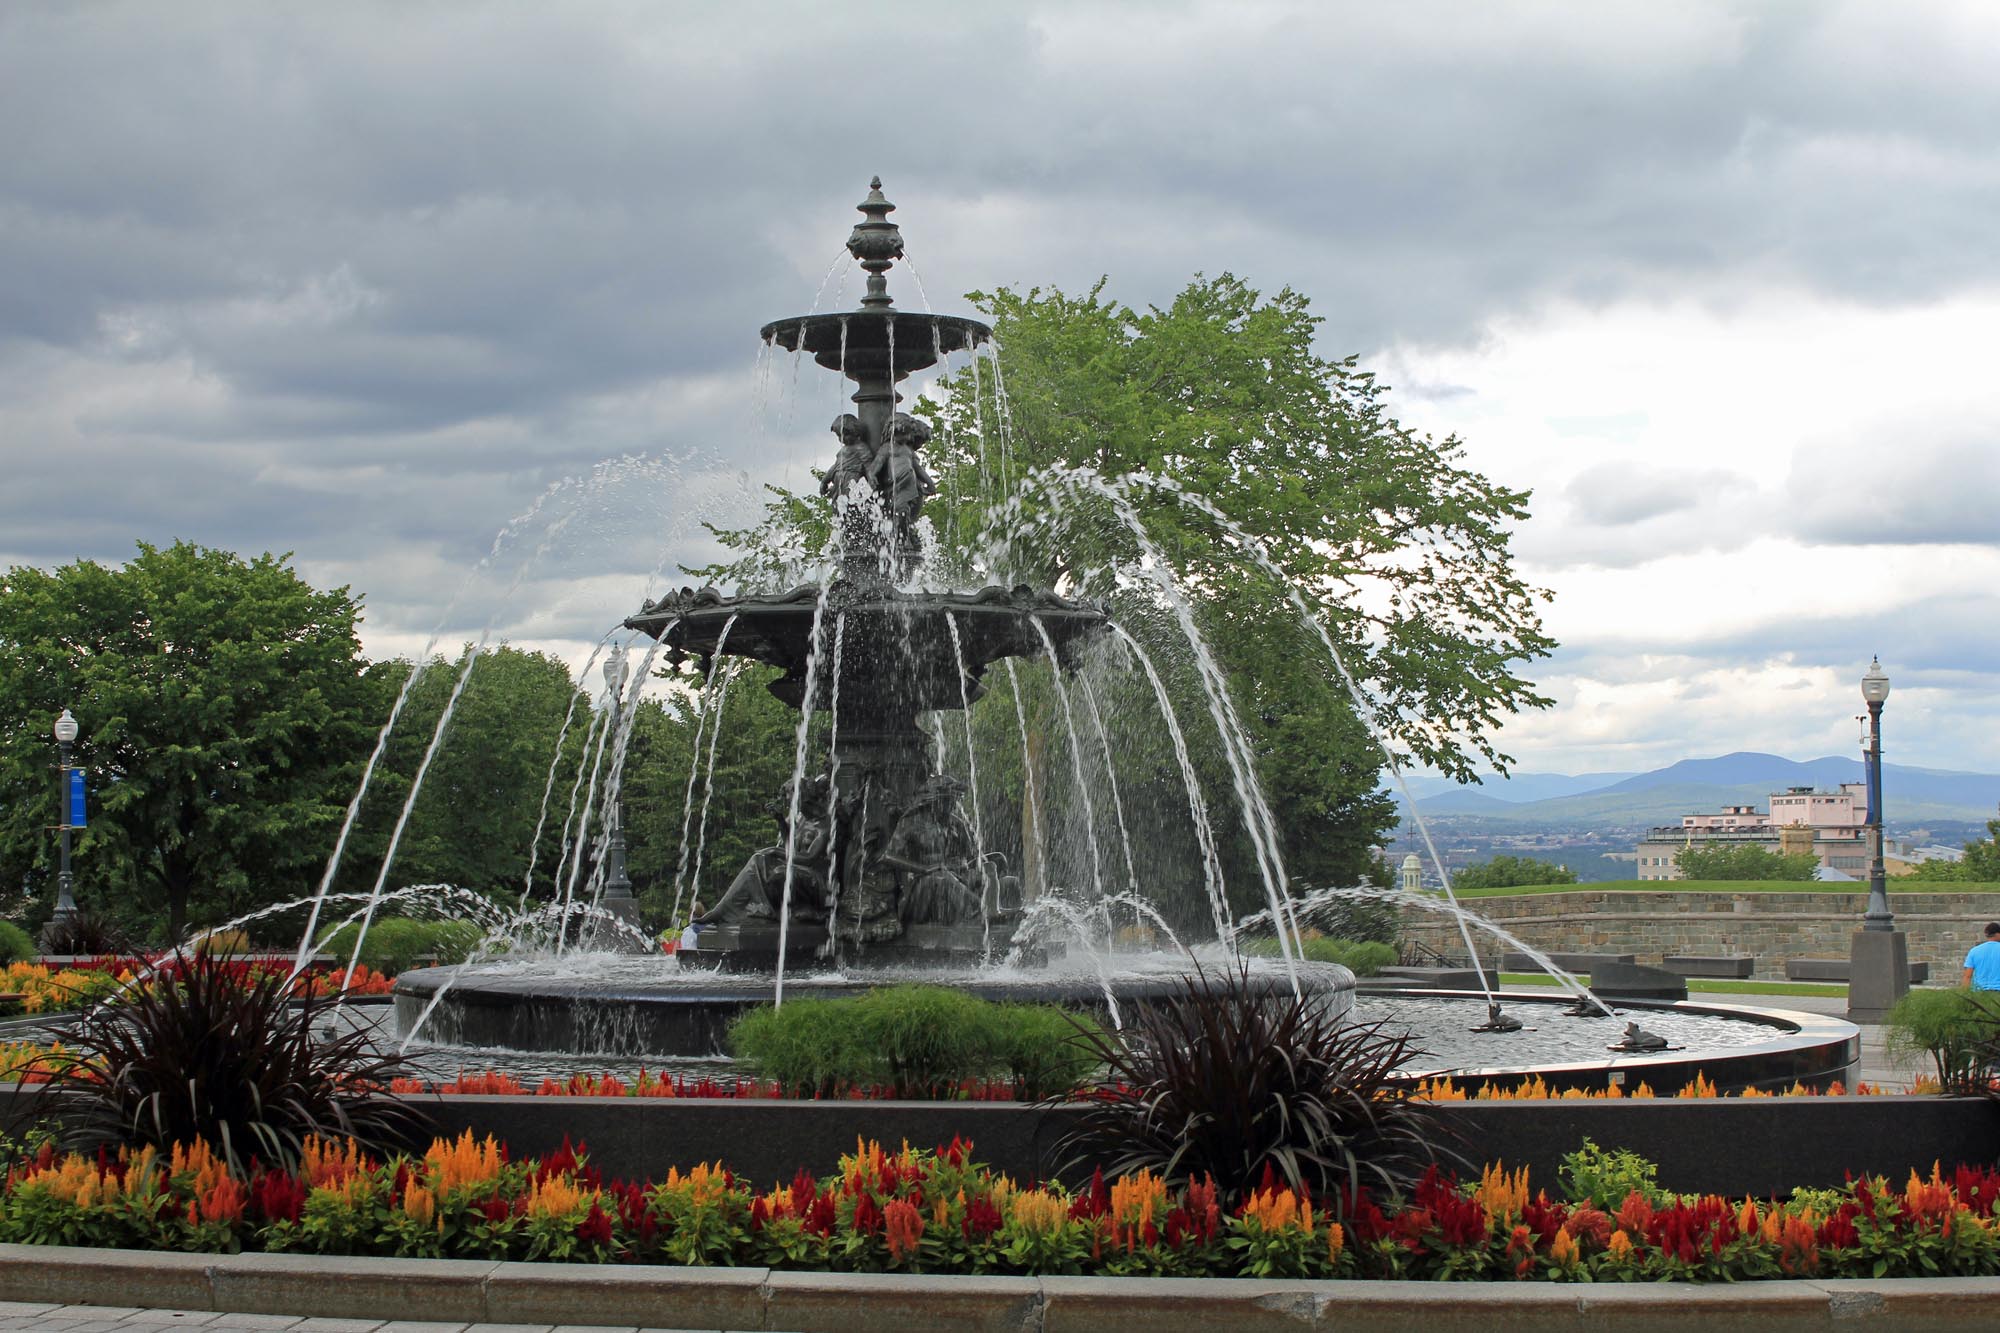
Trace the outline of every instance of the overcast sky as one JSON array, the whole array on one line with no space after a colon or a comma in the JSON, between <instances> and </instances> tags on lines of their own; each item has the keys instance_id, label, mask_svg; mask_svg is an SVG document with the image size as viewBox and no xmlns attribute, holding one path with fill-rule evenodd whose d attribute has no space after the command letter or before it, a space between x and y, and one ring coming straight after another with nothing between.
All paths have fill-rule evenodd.
<instances>
[{"instance_id":1,"label":"overcast sky","mask_svg":"<svg viewBox=\"0 0 2000 1333\"><path fill-rule=\"evenodd\" d=\"M1504 741L1529 771L1628 770L1745 747L1804 757L1854 753L1859 675L1874 652L1894 679L1885 749L1902 763L2000 772L2000 5L1914 3L941 5L13 4L0 25L0 564L123 559L136 539L292 551L307 578L364 593L371 653L415 652L442 623L448 643L484 632L571 651L635 608L653 570L702 555L701 520L742 518L763 480L803 481L837 400L831 375L757 363L758 325L857 295L826 280L870 173L882 174L932 306L956 310L971 288L1108 280L1123 301L1166 301L1197 270L1302 290L1325 318L1323 347L1381 372L1406 423L1465 439L1473 466L1536 494L1517 546L1564 648L1534 672L1557 706L1511 724Z\"/></svg>"}]
</instances>

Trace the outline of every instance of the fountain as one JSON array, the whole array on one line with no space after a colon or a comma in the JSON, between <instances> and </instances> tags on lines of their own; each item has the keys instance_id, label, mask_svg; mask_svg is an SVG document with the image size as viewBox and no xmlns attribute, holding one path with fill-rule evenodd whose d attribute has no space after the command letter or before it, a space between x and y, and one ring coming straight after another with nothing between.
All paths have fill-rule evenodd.
<instances>
[{"instance_id":1,"label":"fountain","mask_svg":"<svg viewBox=\"0 0 2000 1333\"><path fill-rule=\"evenodd\" d=\"M766 345L811 359L854 383L853 407L831 423L836 445L821 487L834 512L828 573L789 591L734 593L685 587L648 602L623 624L677 666L693 657L711 682L719 658L776 668L770 692L799 713L792 779L773 795L779 840L749 856L717 899L690 922L677 955L568 952L406 972L395 988L401 1030L462 1047L646 1058L718 1055L730 1020L748 1007L801 994L842 994L887 980L926 979L997 999L1049 1001L1094 1009L1116 1023L1125 1008L1177 990L1192 951L1109 957L1036 927L1081 910L987 849L960 807L966 786L944 770L923 719L964 713L987 692L988 669L1020 660L1049 663L1065 718L1077 711L1063 678L1097 647L1125 644L1160 691L1153 665L1101 605L1024 585L957 590L938 586L926 569L929 426L898 409L898 386L911 375L991 342L992 329L970 318L898 310L888 292L888 275L904 246L877 178L846 247L868 278L858 309L775 320L761 330ZM1670 1046L1636 1024L1617 1048L1592 1024L1611 1010L1572 984L1571 1036L1551 1005L1530 1025L1502 1012L1481 971L1483 994L1438 999L1455 1017L1433 1021L1505 1046L1506 1055L1446 1059L1455 1069L1567 1066L1601 1079L1607 1066ZM1247 754L1225 746L1263 873L1281 958L1256 961L1255 982L1274 993L1321 993L1352 1010L1355 979L1346 968L1300 960L1290 933L1328 890L1297 900L1287 887ZM1845 1033L1731 1016L1705 1019L1731 1029L1720 1043L1765 1061L1751 1081L1825 1077L1844 1066ZM1190 811L1207 861L1219 959L1233 959L1235 934L1213 865L1198 789L1190 784ZM635 941L630 896L619 897L622 841L604 838L610 892L594 910ZM617 834L617 779L628 735L616 725L602 819ZM830 720L826 767L808 772L806 736L815 715ZM1694 1015L1648 1012L1648 1023L1668 1022L1676 1044L1703 1041ZM1420 905L1454 912L1471 949L1471 914L1416 894ZM1098 875L1094 894L1151 912L1137 893L1110 895ZM1235 722L1225 692L1210 701L1219 728ZM1092 491L1124 504L1116 484L1085 478ZM1486 1023L1456 1017L1473 999L1486 1006ZM1193 779L1175 728L1184 778Z\"/></svg>"},{"instance_id":2,"label":"fountain","mask_svg":"<svg viewBox=\"0 0 2000 1333\"><path fill-rule=\"evenodd\" d=\"M776 995L838 991L889 977L939 979L992 998L1056 1000L1117 1014L1120 1002L1167 992L1187 961L1167 955L1135 967L1047 969L1047 943L1020 935L1038 895L980 843L960 806L965 784L940 770L923 717L968 709L987 692L986 671L1006 659L1046 660L1073 672L1085 647L1110 635L1105 608L1025 585L952 592L922 587L921 510L935 488L921 458L930 427L898 409L898 384L950 355L989 343L991 328L971 318L897 310L886 279L904 244L876 178L846 247L869 277L858 309L775 320L761 330L765 343L812 359L854 382L853 410L831 423L838 445L821 487L836 513L834 572L826 579L772 595L685 588L649 602L624 625L652 639L674 665L697 657L707 676L720 655L778 668L770 692L800 713L798 767L775 802L781 840L749 856L718 900L694 920L677 958L599 959L585 978L553 965L430 969L403 977L396 994L406 1022L454 1040L532 1049L631 1048L666 1054L711 1054L734 1014ZM1354 983L1347 969L1286 958L1264 984L1348 992ZM834 718L827 772L806 773L804 733L814 713Z\"/></svg>"}]
</instances>

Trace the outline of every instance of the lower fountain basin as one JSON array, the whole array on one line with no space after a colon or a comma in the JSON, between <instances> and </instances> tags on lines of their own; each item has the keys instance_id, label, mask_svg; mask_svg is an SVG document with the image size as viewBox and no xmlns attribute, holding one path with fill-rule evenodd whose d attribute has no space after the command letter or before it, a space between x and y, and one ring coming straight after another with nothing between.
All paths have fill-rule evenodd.
<instances>
[{"instance_id":1,"label":"lower fountain basin","mask_svg":"<svg viewBox=\"0 0 2000 1333\"><path fill-rule=\"evenodd\" d=\"M683 968L672 959L572 955L547 959L429 968L402 973L393 993L398 1031L407 1035L422 1020L418 1040L430 1046L601 1056L614 1059L706 1058L726 1054L726 1030L737 1015L773 1000L772 976ZM1065 969L875 967L848 972L787 975L785 998L853 996L873 987L910 982L943 985L992 1001L1046 1003L1107 1017L1114 1002L1121 1012L1179 993L1188 964L1179 956L1154 955L1117 959L1117 970L1107 976L1082 968ZM1355 978L1347 968L1327 963L1298 963L1301 988L1333 996L1343 1014L1352 1006ZM1275 995L1290 993L1287 972L1270 962L1254 970L1252 979ZM466 1065L478 1063L469 1049Z\"/></svg>"}]
</instances>

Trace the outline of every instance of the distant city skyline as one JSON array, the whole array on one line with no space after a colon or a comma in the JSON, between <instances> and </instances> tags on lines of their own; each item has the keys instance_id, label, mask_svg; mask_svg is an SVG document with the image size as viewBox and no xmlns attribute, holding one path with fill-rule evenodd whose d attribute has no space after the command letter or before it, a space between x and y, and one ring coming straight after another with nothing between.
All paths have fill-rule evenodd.
<instances>
[{"instance_id":1,"label":"distant city skyline","mask_svg":"<svg viewBox=\"0 0 2000 1333\"><path fill-rule=\"evenodd\" d=\"M1859 676L1874 653L1894 680L1883 736L1892 763L2000 773L2000 386L1987 365L2000 313L2000 139L2000 8L1974 3L1402 4L1190 3L1169 8L1043 3L987 8L591 4L276 7L190 3L0 8L0 265L0 565L125 559L138 539L293 552L304 576L365 595L367 651L392 656L488 635L582 662L591 642L714 545L701 524L748 518L768 481L799 488L828 456L833 377L757 358L763 321L855 299L832 265L870 174L881 173L911 247L891 286L901 305L964 310L967 289L1055 284L1163 304L1198 270L1304 292L1325 319L1320 346L1380 374L1405 425L1464 439L1467 465L1535 495L1515 544L1561 649L1525 670L1557 704L1506 724L1500 743L1529 772L1641 771L1700 754L1858 755ZM877 115L872 74L903 80L922 114Z\"/></svg>"}]
</instances>

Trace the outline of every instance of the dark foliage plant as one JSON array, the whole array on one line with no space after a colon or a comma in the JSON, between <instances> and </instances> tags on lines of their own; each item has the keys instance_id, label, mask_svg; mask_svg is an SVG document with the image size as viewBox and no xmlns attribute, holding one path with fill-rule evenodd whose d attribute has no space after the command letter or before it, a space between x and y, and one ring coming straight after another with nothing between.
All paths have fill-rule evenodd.
<instances>
[{"instance_id":1,"label":"dark foliage plant","mask_svg":"<svg viewBox=\"0 0 2000 1333\"><path fill-rule=\"evenodd\" d=\"M42 929L39 939L41 952L52 955L101 956L132 953L132 940L124 930L110 919L90 909L82 909L70 915L53 917Z\"/></svg>"},{"instance_id":2,"label":"dark foliage plant","mask_svg":"<svg viewBox=\"0 0 2000 1333\"><path fill-rule=\"evenodd\" d=\"M1150 1169L1178 1187L1210 1174L1230 1199L1239 1200L1270 1176L1289 1187L1309 1190L1338 1216L1346 1216L1360 1190L1379 1197L1401 1197L1432 1164L1461 1165L1444 1140L1445 1131L1398 1070L1415 1052L1408 1035L1346 1022L1339 996L1325 992L1298 997L1241 963L1234 969L1191 972L1176 993L1133 1010L1119 1031L1080 1031L1108 1074L1057 1149L1067 1171L1101 1167L1108 1176Z\"/></svg>"},{"instance_id":3,"label":"dark foliage plant","mask_svg":"<svg viewBox=\"0 0 2000 1333\"><path fill-rule=\"evenodd\" d=\"M421 1111L389 1093L389 1080L406 1072L403 1057L377 1049L371 1030L329 1023L336 997L300 995L285 972L256 972L244 963L220 957L177 955L113 1002L97 1006L64 1027L47 1088L69 1145L80 1148L149 1143L164 1148L202 1138L240 1167L253 1156L268 1164L294 1165L307 1136L344 1137L378 1154L414 1145L429 1127Z\"/></svg>"}]
</instances>

